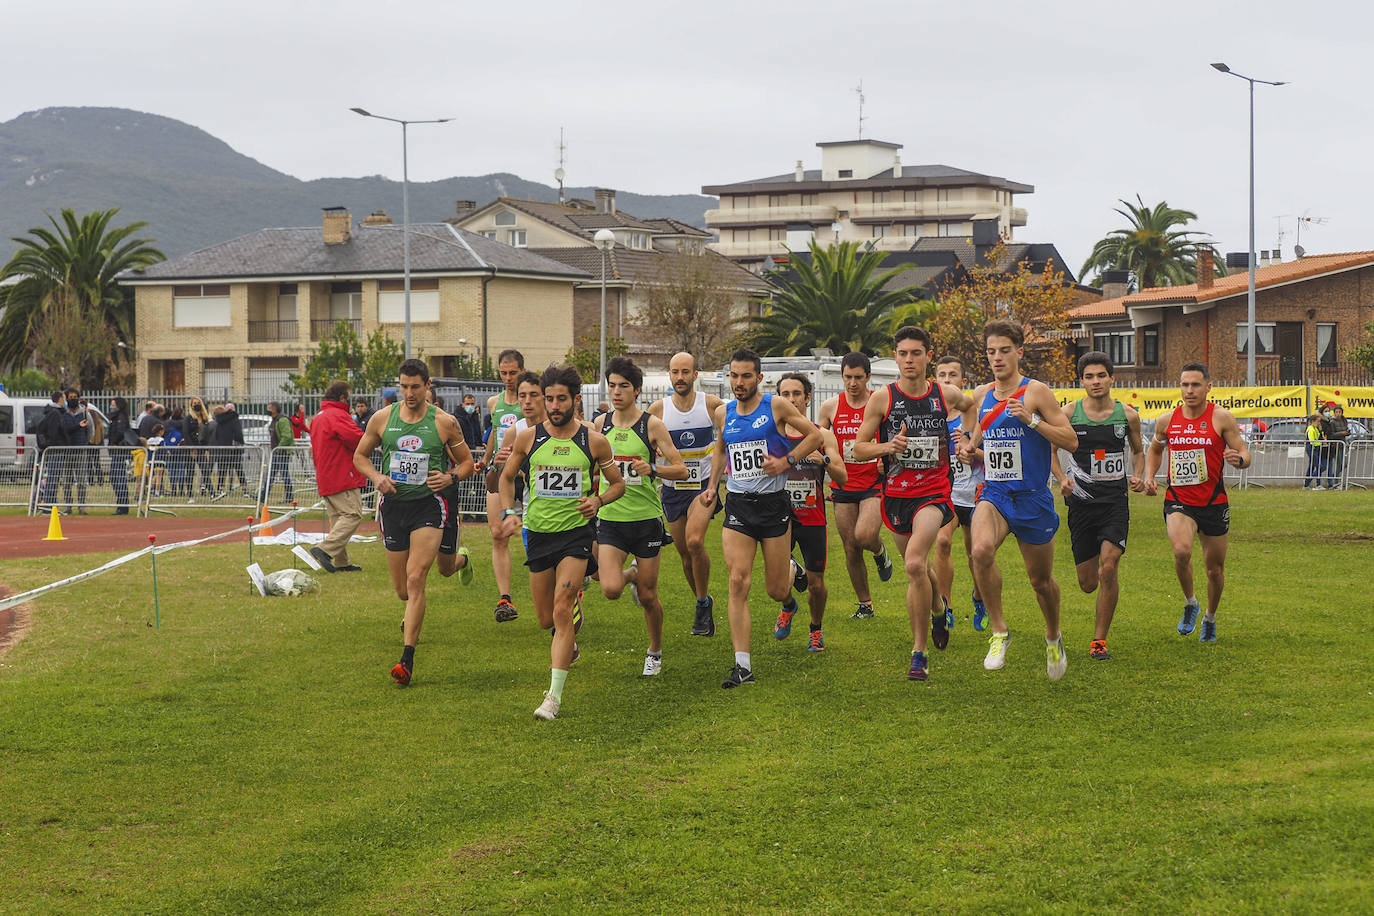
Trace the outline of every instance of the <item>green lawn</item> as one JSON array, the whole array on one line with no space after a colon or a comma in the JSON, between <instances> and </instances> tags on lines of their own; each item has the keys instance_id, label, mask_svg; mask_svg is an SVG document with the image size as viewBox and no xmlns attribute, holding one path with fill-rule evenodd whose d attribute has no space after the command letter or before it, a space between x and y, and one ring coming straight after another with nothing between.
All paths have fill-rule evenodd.
<instances>
[{"instance_id":1,"label":"green lawn","mask_svg":"<svg viewBox=\"0 0 1374 916\"><path fill-rule=\"evenodd\" d=\"M153 629L149 566L143 561L36 603L32 633L0 662L0 912L36 912L639 912L1100 910L1325 912L1374 910L1374 667L1361 635L1370 629L1374 495L1283 491L1236 493L1229 583L1214 647L1175 634L1181 600L1156 500L1138 498L1110 661L1087 659L1093 601L1075 588L1065 530L1058 539L1070 670L1059 684L1046 679L1041 624L1013 547L1002 553L1013 639L1005 671L982 670L986 641L969 626L966 569L958 568L959 623L924 686L905 680L910 641L899 576L879 589L876 620L849 621L853 597L832 537L827 653L808 654L802 618L789 641L771 639L772 606L757 575L753 656L759 684L728 692L718 687L732 660L725 624L723 565L713 568L720 629L713 640L688 637L692 610L673 553L664 577L670 615L661 677L638 677L646 640L638 608L591 597L560 720L541 724L531 717L547 683L548 635L537 629L522 569L516 568L519 621L496 625L484 527L467 530L481 573L470 591L435 576L413 687L399 691L387 676L399 650L400 603L389 593L379 544L355 551L365 573L325 577L321 594L296 600L247 597L244 545L181 550L160 558L161 629ZM17 590L97 564L94 556L6 562L0 580ZM257 550L267 570L290 564L287 550Z\"/></svg>"}]
</instances>

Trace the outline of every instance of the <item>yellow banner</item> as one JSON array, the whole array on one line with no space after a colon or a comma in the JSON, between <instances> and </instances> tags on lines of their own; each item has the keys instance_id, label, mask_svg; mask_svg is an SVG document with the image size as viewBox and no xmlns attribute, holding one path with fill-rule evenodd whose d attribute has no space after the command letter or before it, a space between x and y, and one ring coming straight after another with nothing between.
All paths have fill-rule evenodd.
<instances>
[{"instance_id":1,"label":"yellow banner","mask_svg":"<svg viewBox=\"0 0 1374 916\"><path fill-rule=\"evenodd\" d=\"M1314 406L1327 403L1332 403L1342 406L1347 417L1360 417L1367 418L1374 417L1374 387L1348 386L1319 386L1313 385L1312 390Z\"/></svg>"},{"instance_id":2,"label":"yellow banner","mask_svg":"<svg viewBox=\"0 0 1374 916\"><path fill-rule=\"evenodd\" d=\"M1305 417L1307 413L1306 386L1293 386L1241 387L1213 387L1209 393L1209 401L1228 410L1234 415L1241 418L1264 417ZM1156 419L1170 413L1182 403L1178 388L1144 388L1114 387L1112 393L1115 398L1136 409L1143 419ZM1084 397L1082 388L1062 388L1053 390L1060 404ZM1374 388L1341 390L1357 390L1374 394ZM1374 398L1370 398L1369 403L1374 406Z\"/></svg>"}]
</instances>

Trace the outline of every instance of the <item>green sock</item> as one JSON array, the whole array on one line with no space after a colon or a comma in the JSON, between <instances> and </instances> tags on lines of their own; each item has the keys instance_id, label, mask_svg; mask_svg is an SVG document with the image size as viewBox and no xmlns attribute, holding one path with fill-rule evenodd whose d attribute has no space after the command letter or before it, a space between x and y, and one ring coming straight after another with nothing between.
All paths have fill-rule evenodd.
<instances>
[{"instance_id":1,"label":"green sock","mask_svg":"<svg viewBox=\"0 0 1374 916\"><path fill-rule=\"evenodd\" d=\"M551 684L549 692L561 703L562 693L568 674L568 670L564 669L551 669Z\"/></svg>"}]
</instances>

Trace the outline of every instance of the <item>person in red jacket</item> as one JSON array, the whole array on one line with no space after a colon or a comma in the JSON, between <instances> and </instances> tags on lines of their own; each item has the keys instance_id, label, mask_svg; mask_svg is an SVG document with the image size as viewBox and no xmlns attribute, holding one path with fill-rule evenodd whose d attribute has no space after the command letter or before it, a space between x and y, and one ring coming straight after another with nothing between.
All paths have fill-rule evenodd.
<instances>
[{"instance_id":1,"label":"person in red jacket","mask_svg":"<svg viewBox=\"0 0 1374 916\"><path fill-rule=\"evenodd\" d=\"M304 404L298 403L294 414L288 417L292 427L293 438L297 440L301 438L302 434L310 431L311 426L310 422L306 419Z\"/></svg>"},{"instance_id":2,"label":"person in red jacket","mask_svg":"<svg viewBox=\"0 0 1374 916\"><path fill-rule=\"evenodd\" d=\"M360 567L350 562L346 546L362 520L361 487L367 482L354 466L353 456L363 434L350 413L348 383L335 379L326 389L320 411L310 423L312 456L315 464L318 491L325 501L329 530L323 542L309 551L327 572L359 571Z\"/></svg>"}]
</instances>

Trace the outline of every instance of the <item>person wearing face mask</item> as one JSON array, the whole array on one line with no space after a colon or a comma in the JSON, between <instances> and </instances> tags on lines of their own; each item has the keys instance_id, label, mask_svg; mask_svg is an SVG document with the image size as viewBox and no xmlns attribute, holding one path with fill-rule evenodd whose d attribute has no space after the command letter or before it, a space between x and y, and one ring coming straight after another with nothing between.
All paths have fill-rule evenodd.
<instances>
[{"instance_id":1,"label":"person wearing face mask","mask_svg":"<svg viewBox=\"0 0 1374 916\"><path fill-rule=\"evenodd\" d=\"M79 390L73 386L65 391L65 411L62 418L68 446L89 446L90 415L82 403ZM69 454L65 457L60 477L63 489L63 499L68 515L73 511L72 488L76 484L77 496L76 507L79 514L86 515L85 507L87 483L84 456L77 458Z\"/></svg>"},{"instance_id":2,"label":"person wearing face mask","mask_svg":"<svg viewBox=\"0 0 1374 916\"><path fill-rule=\"evenodd\" d=\"M470 393L463 396L460 410L455 414L464 438L470 449L482 449L482 419L477 408L475 396Z\"/></svg>"}]
</instances>

